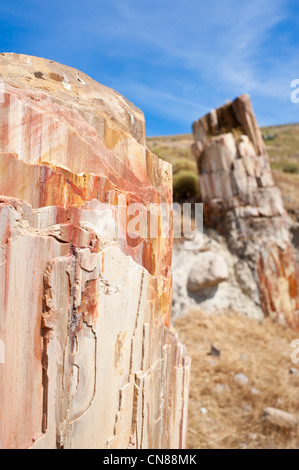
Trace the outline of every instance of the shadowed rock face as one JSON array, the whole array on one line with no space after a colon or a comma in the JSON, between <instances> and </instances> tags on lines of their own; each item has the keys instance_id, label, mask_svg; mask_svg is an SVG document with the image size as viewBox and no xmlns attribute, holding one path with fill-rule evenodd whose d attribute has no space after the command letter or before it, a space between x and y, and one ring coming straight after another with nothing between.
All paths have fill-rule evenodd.
<instances>
[{"instance_id":1,"label":"shadowed rock face","mask_svg":"<svg viewBox=\"0 0 299 470\"><path fill-rule=\"evenodd\" d=\"M132 238L126 209L131 203L141 204L147 217L153 204L163 204L171 222L172 183L170 166L145 149L144 118L142 112L117 93L101 85L77 70L43 59L14 54L0 54L0 67L0 340L5 349L5 360L0 362L0 447L5 448L179 448L185 446L190 361L175 332L170 330L172 229L168 238L161 236L166 222L157 208L157 237L148 232Z\"/></svg>"},{"instance_id":2,"label":"shadowed rock face","mask_svg":"<svg viewBox=\"0 0 299 470\"><path fill-rule=\"evenodd\" d=\"M259 289L259 303L266 314L293 327L299 327L299 275L290 241L288 217L284 209L279 189L274 186L268 155L248 95L242 95L231 103L212 111L192 125L194 138L193 151L198 165L200 190L204 204L205 225L215 228L226 237L230 250L248 263Z\"/></svg>"}]
</instances>

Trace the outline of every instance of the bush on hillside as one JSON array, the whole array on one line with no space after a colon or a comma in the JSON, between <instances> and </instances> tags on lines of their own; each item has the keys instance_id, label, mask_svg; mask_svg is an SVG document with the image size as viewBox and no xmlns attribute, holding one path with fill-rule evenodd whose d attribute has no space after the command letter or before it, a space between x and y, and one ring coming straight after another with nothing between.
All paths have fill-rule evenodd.
<instances>
[{"instance_id":1,"label":"bush on hillside","mask_svg":"<svg viewBox=\"0 0 299 470\"><path fill-rule=\"evenodd\" d=\"M174 201L183 201L200 196L199 195L198 175L194 171L186 170L182 170L173 175L173 195Z\"/></svg>"}]
</instances>

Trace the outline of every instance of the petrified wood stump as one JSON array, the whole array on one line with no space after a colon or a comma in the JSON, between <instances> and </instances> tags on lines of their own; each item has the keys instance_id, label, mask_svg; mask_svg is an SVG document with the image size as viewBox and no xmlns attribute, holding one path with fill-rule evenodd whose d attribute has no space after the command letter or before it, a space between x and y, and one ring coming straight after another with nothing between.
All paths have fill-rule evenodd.
<instances>
[{"instance_id":1,"label":"petrified wood stump","mask_svg":"<svg viewBox=\"0 0 299 470\"><path fill-rule=\"evenodd\" d=\"M198 165L200 190L204 204L204 216L206 225L214 228L226 236L230 250L247 262L253 273L259 289L259 297L254 300L262 306L265 313L293 327L299 327L299 275L290 240L287 215L284 209L280 192L273 182L269 159L248 95L242 95L229 104L214 110L193 124L194 145L193 150Z\"/></svg>"}]
</instances>

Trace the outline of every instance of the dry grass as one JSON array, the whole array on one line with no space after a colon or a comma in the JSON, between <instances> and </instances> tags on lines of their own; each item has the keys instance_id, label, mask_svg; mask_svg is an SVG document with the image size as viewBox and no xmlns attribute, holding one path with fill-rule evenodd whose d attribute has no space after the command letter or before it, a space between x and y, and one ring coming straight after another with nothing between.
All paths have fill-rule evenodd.
<instances>
[{"instance_id":1,"label":"dry grass","mask_svg":"<svg viewBox=\"0 0 299 470\"><path fill-rule=\"evenodd\" d=\"M293 162L298 164L299 154L299 124L291 124L289 125L283 125L279 126L265 127L261 129L264 137L270 136L274 138L265 141L270 158L273 163L285 162Z\"/></svg>"},{"instance_id":2,"label":"dry grass","mask_svg":"<svg viewBox=\"0 0 299 470\"><path fill-rule=\"evenodd\" d=\"M284 328L268 319L261 324L245 317L230 314L216 315L206 315L196 309L181 319L176 320L175 325L181 341L187 345L188 352L192 359L189 411L188 446L194 448L299 448L299 430L283 431L269 424L263 422L262 416L264 407L271 406L296 414L299 419L299 375L290 374L289 369L294 366L289 358L293 350L290 345L292 340L299 338L299 332ZM249 386L240 387L234 379L235 373L244 373L250 380ZM208 356L212 344L222 351L220 357ZM221 392L217 391L220 384L230 388ZM260 391L259 395L252 394L251 387ZM208 413L202 414L201 407L205 407Z\"/></svg>"},{"instance_id":3,"label":"dry grass","mask_svg":"<svg viewBox=\"0 0 299 470\"><path fill-rule=\"evenodd\" d=\"M294 215L299 216L299 193L298 189L299 185L299 174L290 174L284 173L273 169L273 175L275 183L280 189L283 197L284 206L290 215Z\"/></svg>"},{"instance_id":4,"label":"dry grass","mask_svg":"<svg viewBox=\"0 0 299 470\"><path fill-rule=\"evenodd\" d=\"M173 165L183 158L193 162L194 158L191 150L191 146L193 142L193 138L191 134L187 134L185 135L168 136L160 137L153 137L147 138L147 144L150 149L153 152L161 158L167 161ZM193 169L196 171L196 168Z\"/></svg>"}]
</instances>

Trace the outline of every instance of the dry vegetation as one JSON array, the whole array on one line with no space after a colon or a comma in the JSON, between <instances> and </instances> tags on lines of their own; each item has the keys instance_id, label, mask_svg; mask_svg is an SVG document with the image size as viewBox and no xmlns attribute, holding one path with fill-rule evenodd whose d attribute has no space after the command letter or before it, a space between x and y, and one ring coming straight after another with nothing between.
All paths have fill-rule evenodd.
<instances>
[{"instance_id":1,"label":"dry vegetation","mask_svg":"<svg viewBox=\"0 0 299 470\"><path fill-rule=\"evenodd\" d=\"M298 189L299 179L299 124L295 124L291 125L288 125L263 128L262 131L270 158L275 182L282 192L285 206L291 215L299 215L299 193Z\"/></svg>"},{"instance_id":2,"label":"dry vegetation","mask_svg":"<svg viewBox=\"0 0 299 470\"><path fill-rule=\"evenodd\" d=\"M282 172L277 170L273 170L273 175L275 183L280 189L282 193L285 208L286 208L290 215L296 217L294 218L299 218L299 174L290 174Z\"/></svg>"},{"instance_id":3,"label":"dry vegetation","mask_svg":"<svg viewBox=\"0 0 299 470\"><path fill-rule=\"evenodd\" d=\"M190 389L189 410L188 447L196 449L203 448L299 448L299 430L282 430L263 421L262 417L264 408L269 406L282 409L299 416L299 375L289 373L290 368L295 367L290 358L292 351L290 344L293 339L299 338L299 333L283 327L268 319L261 324L252 319L231 314L210 315L194 310L181 319L176 320L175 325L182 342L186 344L188 352L192 359L192 369ZM249 383L246 387L238 385L234 378L236 373L244 373L249 379ZM212 344L222 352L219 357L208 355ZM252 393L252 387L260 392L256 395Z\"/></svg>"},{"instance_id":4,"label":"dry vegetation","mask_svg":"<svg viewBox=\"0 0 299 470\"><path fill-rule=\"evenodd\" d=\"M193 142L193 138L191 134L184 135L169 136L157 137L151 137L147 138L147 143L150 149L155 153L161 158L173 164L182 158L193 161L193 156L191 150L191 146Z\"/></svg>"},{"instance_id":5,"label":"dry vegetation","mask_svg":"<svg viewBox=\"0 0 299 470\"><path fill-rule=\"evenodd\" d=\"M262 128L263 135L271 161L273 169L283 170L285 168L288 172L288 166L292 164L299 170L299 124L295 124L291 125L287 125L267 127Z\"/></svg>"},{"instance_id":6,"label":"dry vegetation","mask_svg":"<svg viewBox=\"0 0 299 470\"><path fill-rule=\"evenodd\" d=\"M147 139L147 144L152 151L164 160L172 164L173 172L173 193L175 201L182 201L188 199L197 199L199 195L199 189L197 173L197 165L191 152L192 138L191 133L186 135L181 135L165 137L153 137Z\"/></svg>"}]
</instances>

